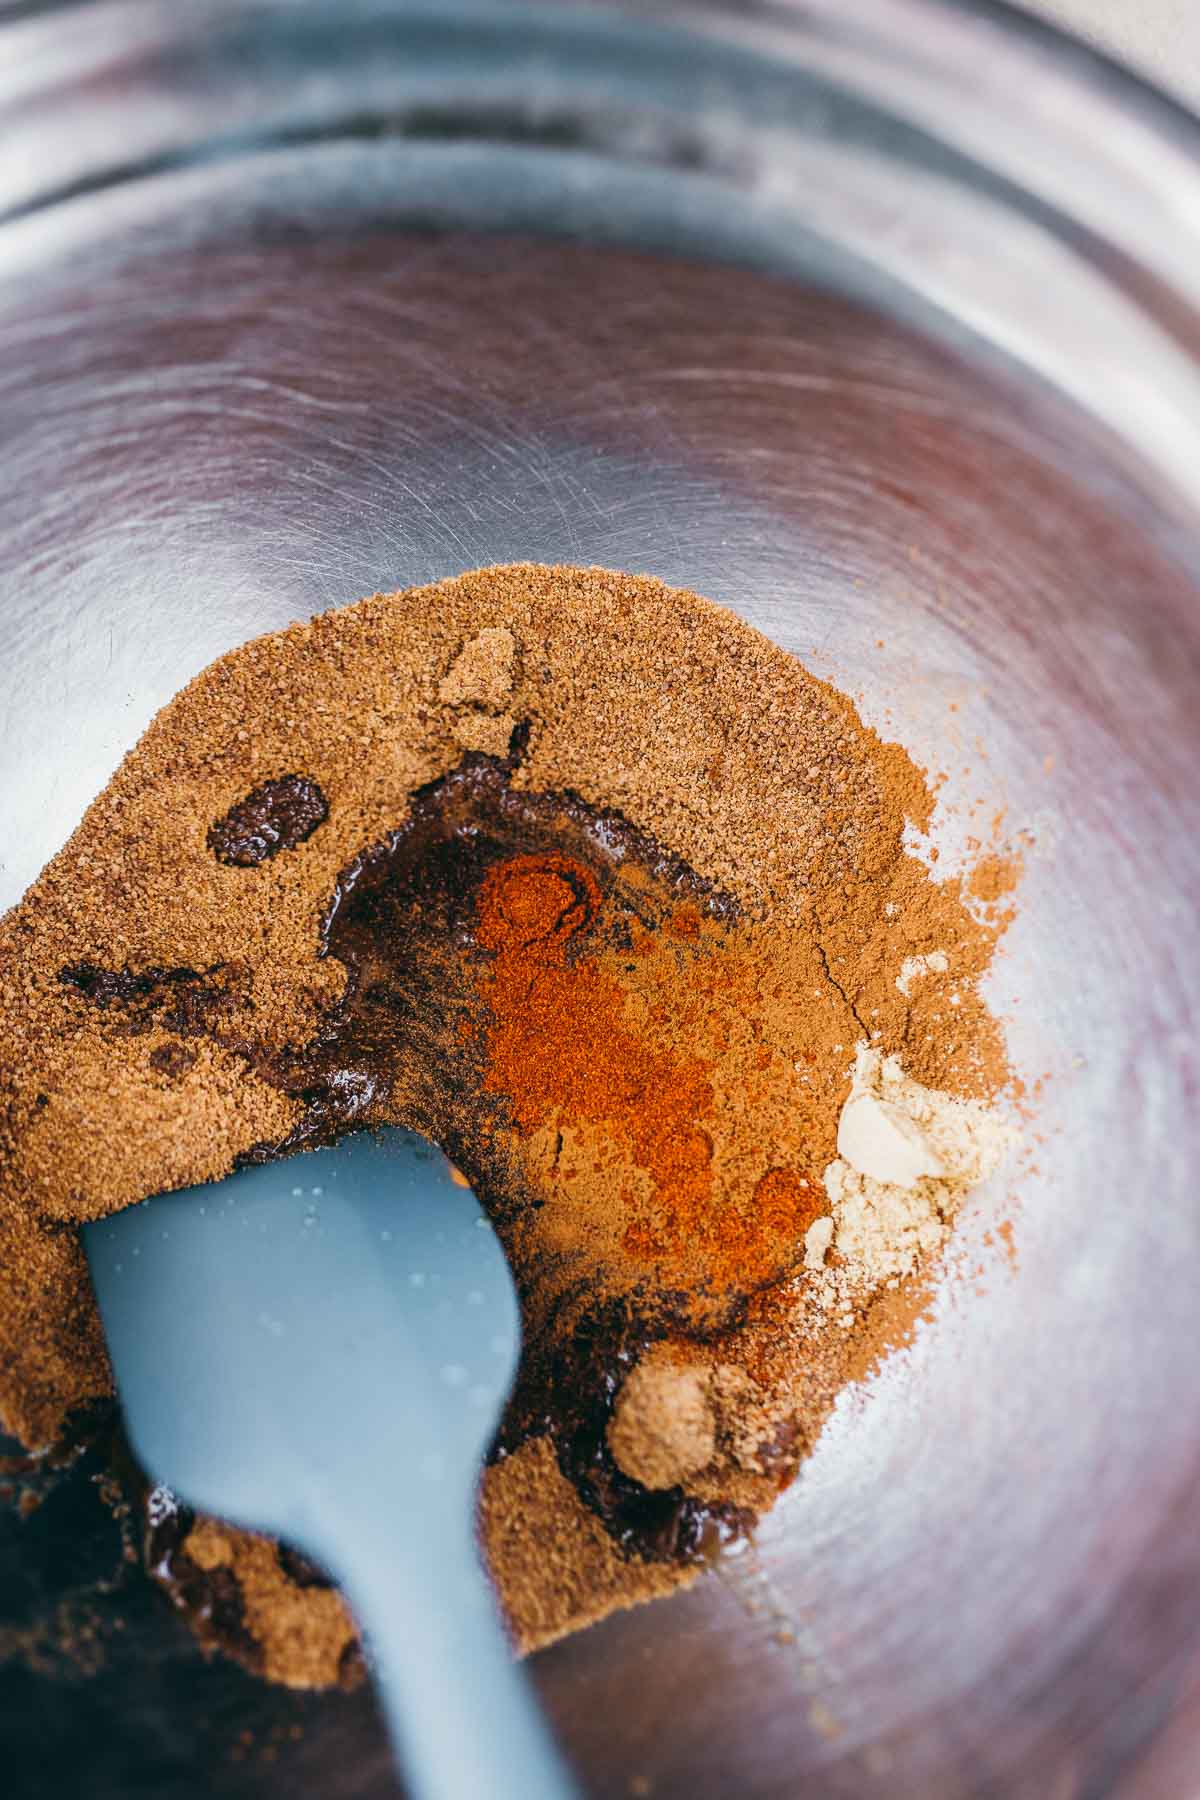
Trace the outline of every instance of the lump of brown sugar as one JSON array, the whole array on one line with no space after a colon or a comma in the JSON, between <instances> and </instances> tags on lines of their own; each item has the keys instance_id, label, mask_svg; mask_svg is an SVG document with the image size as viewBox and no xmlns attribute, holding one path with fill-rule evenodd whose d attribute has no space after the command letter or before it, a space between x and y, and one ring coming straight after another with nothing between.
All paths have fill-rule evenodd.
<instances>
[{"instance_id":1,"label":"lump of brown sugar","mask_svg":"<svg viewBox=\"0 0 1200 1800\"><path fill-rule=\"evenodd\" d=\"M512 694L516 671L517 644L512 632L504 627L490 627L483 630L465 644L438 685L438 697L445 704L452 706L473 705L492 713L503 712Z\"/></svg>"},{"instance_id":2,"label":"lump of brown sugar","mask_svg":"<svg viewBox=\"0 0 1200 1800\"><path fill-rule=\"evenodd\" d=\"M606 1432L615 1461L623 1473L653 1490L671 1489L710 1463L716 1448L715 1421L704 1372L697 1367L651 1351L645 1354L620 1387Z\"/></svg>"},{"instance_id":3,"label":"lump of brown sugar","mask_svg":"<svg viewBox=\"0 0 1200 1800\"><path fill-rule=\"evenodd\" d=\"M917 1281L924 1253L856 1262L844 1182L829 1184L858 1044L904 1059L904 1075L930 1093L987 1102L1006 1080L1002 1035L978 993L997 935L903 846L906 824L928 826L933 798L907 755L863 726L850 702L720 606L653 581L605 571L513 565L365 601L239 648L206 670L158 715L64 849L0 926L0 1030L10 1050L0 1076L0 1422L32 1446L47 1445L111 1385L75 1225L155 1192L220 1178L240 1163L287 1155L372 1124L400 1123L437 1141L489 1209L516 1273L524 1317L522 1369L482 1483L480 1532L515 1641L524 1649L691 1578L716 1541L746 1528L799 1466L869 1335L880 1267ZM196 1520L164 1578L196 1617L227 1619L226 1646L275 1679L314 1686L342 1677L349 1625L336 1594L288 1575L274 1545ZM962 1194L938 1189L938 1246Z\"/></svg>"}]
</instances>

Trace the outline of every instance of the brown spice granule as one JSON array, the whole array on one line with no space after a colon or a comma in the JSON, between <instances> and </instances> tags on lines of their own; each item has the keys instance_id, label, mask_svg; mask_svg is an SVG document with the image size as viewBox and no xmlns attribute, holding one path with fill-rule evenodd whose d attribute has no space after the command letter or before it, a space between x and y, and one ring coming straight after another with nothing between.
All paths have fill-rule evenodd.
<instances>
[{"instance_id":1,"label":"brown spice granule","mask_svg":"<svg viewBox=\"0 0 1200 1800\"><path fill-rule=\"evenodd\" d=\"M660 1428L613 1392L567 1435L534 1424L547 1394L527 1372L481 1494L482 1539L518 1645L527 1648L693 1577L695 1564L677 1560L708 1516L733 1520L763 1508L791 1476L895 1299L858 1292L847 1270L804 1268L804 1234L825 1205L818 1176L832 1156L856 1042L901 1054L907 1074L942 1092L989 1099L1007 1079L1001 1035L977 992L997 934L903 847L905 823L927 829L934 799L907 755L865 729L850 702L722 608L644 577L518 564L364 602L246 645L215 663L165 708L21 904L0 921L0 1031L11 1052L0 1076L0 1422L35 1447L57 1436L72 1408L109 1391L109 1371L74 1226L156 1191L222 1177L240 1157L311 1140L313 1047L338 1035L347 1058L371 996L360 978L371 944L354 899L400 870L409 825L437 833L456 805L488 807L496 867L457 899L459 937L405 939L403 968L458 1007L465 1029L418 1045L399 1030L379 1081L364 1070L360 1110L335 1126L392 1118L437 1136L484 1196L526 1196L498 1220L522 1284L529 1363L559 1372L562 1406L595 1341L600 1372L635 1368L650 1328L710 1407L713 1454L660 1496L661 1537L624 1529L652 1493L626 1473ZM328 1590L266 1580L269 1544L221 1529L230 1572L269 1674L301 1684L328 1680L348 1629ZM624 1056L663 1100L668 1130L649 1128L614 1065L604 1067L603 1104L588 1102L586 1062L535 1088L537 1036L598 1000ZM565 917L564 869L590 898L587 945L534 968L537 927ZM527 979L551 980L557 1009L523 1019L516 998ZM906 958L927 970L907 994L896 985ZM217 1554L203 1521L192 1532L204 1556ZM701 1128L687 1170L671 1161ZM272 795L301 809L276 818Z\"/></svg>"},{"instance_id":2,"label":"brown spice granule","mask_svg":"<svg viewBox=\"0 0 1200 1800\"><path fill-rule=\"evenodd\" d=\"M503 1599L517 1649L524 1651L542 1647L617 1610L669 1592L696 1579L699 1566L630 1562L562 1474L553 1449L546 1437L530 1440L521 1452L490 1467L481 1492L480 1523L491 1575Z\"/></svg>"},{"instance_id":3,"label":"brown spice granule","mask_svg":"<svg viewBox=\"0 0 1200 1800\"><path fill-rule=\"evenodd\" d=\"M1012 893L1019 883L1022 871L1022 859L1019 854L989 853L978 859L970 873L967 884L967 890L971 897L986 904L991 904Z\"/></svg>"},{"instance_id":4,"label":"brown spice granule","mask_svg":"<svg viewBox=\"0 0 1200 1800\"><path fill-rule=\"evenodd\" d=\"M356 1639L355 1627L343 1600L333 1587L298 1584L290 1579L272 1540L202 1518L196 1523L182 1544L182 1553L202 1571L229 1570L238 1584L245 1628L260 1649L262 1674L284 1685L303 1688L335 1686L340 1680L343 1655Z\"/></svg>"}]
</instances>

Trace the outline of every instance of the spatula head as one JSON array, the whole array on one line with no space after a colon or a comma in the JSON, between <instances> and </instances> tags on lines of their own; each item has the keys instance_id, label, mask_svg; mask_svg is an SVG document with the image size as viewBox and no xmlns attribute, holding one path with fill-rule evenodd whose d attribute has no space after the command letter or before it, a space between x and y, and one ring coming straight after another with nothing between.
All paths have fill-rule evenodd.
<instances>
[{"instance_id":1,"label":"spatula head","mask_svg":"<svg viewBox=\"0 0 1200 1800\"><path fill-rule=\"evenodd\" d=\"M165 1195L85 1228L86 1248L131 1441L148 1471L193 1504L247 1526L304 1539L308 1521L381 1436L404 1445L402 1479L432 1483L469 1519L469 1496L513 1378L519 1347L518 1303L504 1254L474 1195L455 1183L445 1159L422 1140L391 1129L233 1175L222 1183Z\"/></svg>"}]
</instances>

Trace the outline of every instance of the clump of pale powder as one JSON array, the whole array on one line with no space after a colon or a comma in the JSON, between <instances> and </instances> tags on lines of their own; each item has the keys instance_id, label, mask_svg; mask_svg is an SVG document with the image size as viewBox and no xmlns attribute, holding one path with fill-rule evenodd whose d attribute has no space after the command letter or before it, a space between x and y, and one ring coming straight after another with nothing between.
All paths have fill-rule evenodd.
<instances>
[{"instance_id":1,"label":"clump of pale powder","mask_svg":"<svg viewBox=\"0 0 1200 1800\"><path fill-rule=\"evenodd\" d=\"M825 1169L824 1183L832 1208L832 1231L827 1237L841 1260L841 1271L849 1286L862 1292L910 1275L920 1259L940 1249L966 1194L993 1173L1016 1138L1012 1129L981 1102L958 1099L923 1086L905 1074L898 1060L864 1044L858 1047L850 1092L839 1121L838 1158ZM828 1246L806 1242L810 1267Z\"/></svg>"},{"instance_id":2,"label":"clump of pale powder","mask_svg":"<svg viewBox=\"0 0 1200 1800\"><path fill-rule=\"evenodd\" d=\"M906 958L902 964L900 972L895 981L895 985L902 995L907 997L915 980L932 973L946 973L949 968L949 961L946 953L940 949Z\"/></svg>"}]
</instances>

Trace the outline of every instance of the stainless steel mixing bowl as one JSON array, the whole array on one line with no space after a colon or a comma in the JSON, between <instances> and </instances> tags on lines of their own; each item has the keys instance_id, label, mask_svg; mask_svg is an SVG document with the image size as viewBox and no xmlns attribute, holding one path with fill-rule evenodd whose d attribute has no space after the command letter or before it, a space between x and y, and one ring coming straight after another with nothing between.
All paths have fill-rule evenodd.
<instances>
[{"instance_id":1,"label":"stainless steel mixing bowl","mask_svg":"<svg viewBox=\"0 0 1200 1800\"><path fill-rule=\"evenodd\" d=\"M623 15L560 6L106 0L86 7L17 7L0 29L0 901L14 901L161 703L211 658L249 636L364 594L511 557L596 562L652 572L724 600L842 686L944 779L943 868L999 813L1028 870L992 990L1025 1077L1043 1077L1033 1144L1008 1186L979 1201L929 1329L837 1413L806 1471L746 1552L687 1594L611 1621L536 1658L534 1676L590 1791L607 1796L1184 1796L1200 1791L1200 1437L1196 883L1200 874L1200 132L1186 115L1091 54L1004 8L904 0L645 7ZM183 1625L130 1569L84 1464L0 1533L0 1728L9 1794L380 1796L394 1791L369 1696L290 1696L198 1656ZM1014 1273L983 1245L1016 1193Z\"/></svg>"}]
</instances>

